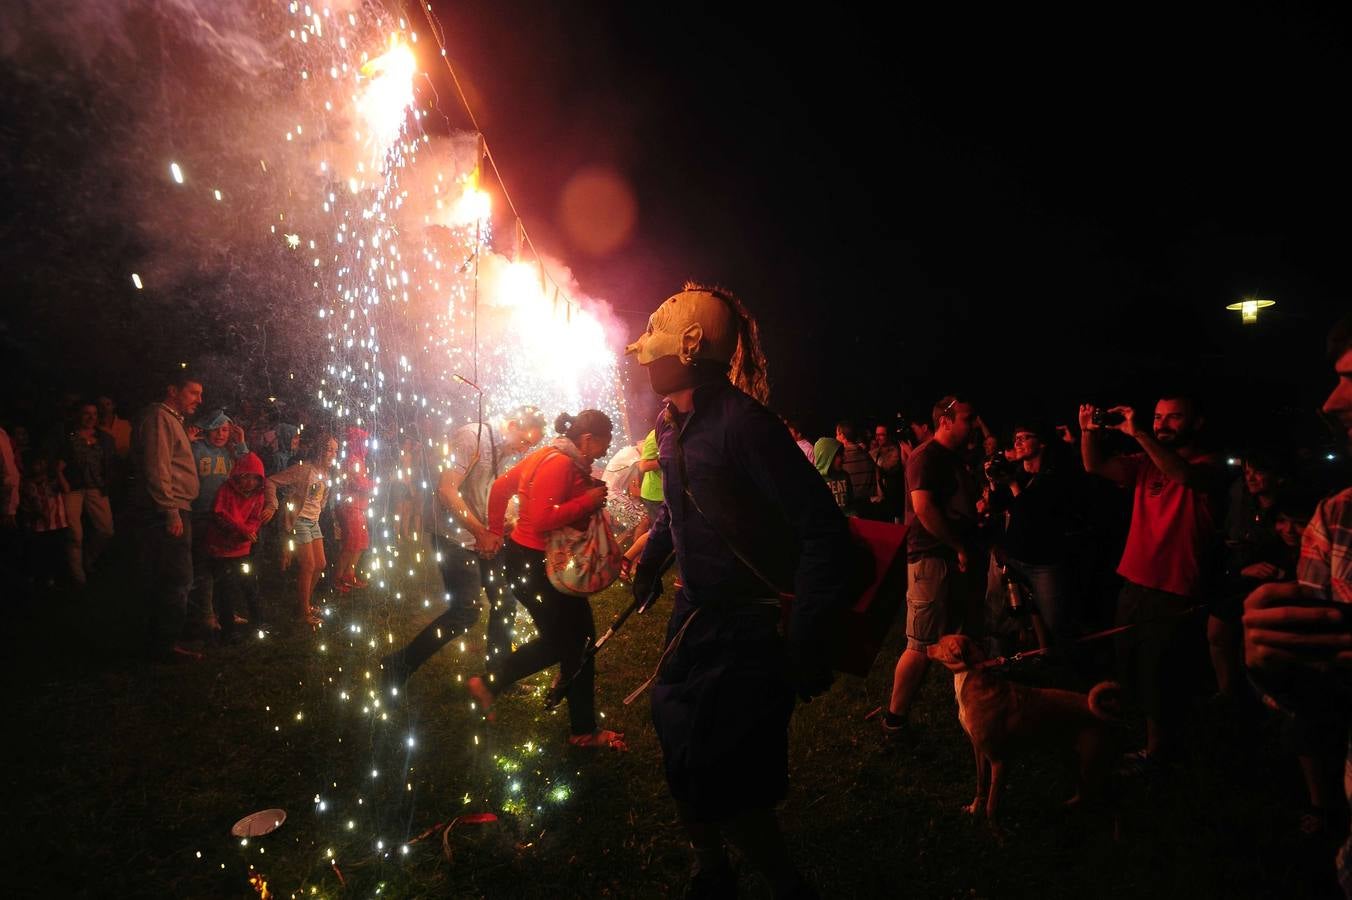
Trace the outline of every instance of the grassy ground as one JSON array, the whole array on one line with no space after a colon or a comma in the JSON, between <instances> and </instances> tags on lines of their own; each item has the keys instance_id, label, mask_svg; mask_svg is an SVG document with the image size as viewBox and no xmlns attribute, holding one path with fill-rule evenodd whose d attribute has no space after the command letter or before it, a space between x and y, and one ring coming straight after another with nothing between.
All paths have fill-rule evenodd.
<instances>
[{"instance_id":1,"label":"grassy ground","mask_svg":"<svg viewBox=\"0 0 1352 900\"><path fill-rule=\"evenodd\" d=\"M447 648L414 676L400 702L376 708L366 693L373 661L431 617L422 599L439 597L436 587L417 575L331 601L332 614L318 634L281 627L194 664L156 667L137 658L142 622L131 578L114 567L80 599L57 595L37 606L10 609L6 658L12 733L5 776L6 893L11 896L251 898L250 866L279 897L648 897L679 896L688 864L643 698L626 708L621 699L650 673L660 649L662 614L634 618L599 658L598 703L608 726L627 732L631 753L598 753L566 749L567 713L542 711L547 674L500 700L497 723L484 726L471 711L461 680L481 652L482 628ZM1064 759L1028 760L1015 767L1007 797L1009 836L1002 847L960 810L974 789L970 751L957 723L950 678L930 673L908 738L887 746L865 714L883 701L901 637L895 630L868 679L841 678L829 693L794 714L790 790L781 815L800 866L827 897L1318 896L1326 853L1304 849L1294 837L1294 813L1302 798L1293 761L1279 750L1272 726L1240 736L1199 715L1193 763L1185 775L1148 791L1126 788L1121 841L1101 819L1067 817L1058 806L1072 791ZM288 813L281 829L243 845L229 834L231 823L251 812L275 806ZM439 832L402 850L408 841L437 824L480 811L497 813L497 823L456 823L444 846ZM593 598L600 629L628 600L617 588ZM289 607L275 582L265 591L265 607L280 619ZM769 896L763 884L743 873L746 896Z\"/></svg>"}]
</instances>

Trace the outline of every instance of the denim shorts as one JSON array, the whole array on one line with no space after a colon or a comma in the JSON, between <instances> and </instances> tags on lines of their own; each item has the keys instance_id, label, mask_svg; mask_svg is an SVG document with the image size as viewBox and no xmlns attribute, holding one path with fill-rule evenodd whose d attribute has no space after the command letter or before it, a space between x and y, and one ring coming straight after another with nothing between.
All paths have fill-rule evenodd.
<instances>
[{"instance_id":1,"label":"denim shorts","mask_svg":"<svg viewBox=\"0 0 1352 900\"><path fill-rule=\"evenodd\" d=\"M294 525L293 532L297 546L305 545L314 541L323 541L323 535L317 522L301 518L297 518Z\"/></svg>"},{"instance_id":2,"label":"denim shorts","mask_svg":"<svg viewBox=\"0 0 1352 900\"><path fill-rule=\"evenodd\" d=\"M945 558L930 556L908 563L909 584L906 597L907 605L906 627L907 649L923 651L945 634L949 616L949 600L956 568Z\"/></svg>"}]
</instances>

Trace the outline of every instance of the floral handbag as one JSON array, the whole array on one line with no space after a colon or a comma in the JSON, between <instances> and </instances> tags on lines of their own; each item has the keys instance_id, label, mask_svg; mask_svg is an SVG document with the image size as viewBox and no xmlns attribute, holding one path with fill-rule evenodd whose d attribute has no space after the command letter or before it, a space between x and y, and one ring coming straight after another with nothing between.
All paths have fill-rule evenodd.
<instances>
[{"instance_id":1,"label":"floral handbag","mask_svg":"<svg viewBox=\"0 0 1352 900\"><path fill-rule=\"evenodd\" d=\"M549 533L545 551L546 574L551 584L562 593L574 596L586 596L602 590L612 584L619 576L624 557L620 544L613 536L609 513L603 508L590 515L584 530L565 526Z\"/></svg>"}]
</instances>

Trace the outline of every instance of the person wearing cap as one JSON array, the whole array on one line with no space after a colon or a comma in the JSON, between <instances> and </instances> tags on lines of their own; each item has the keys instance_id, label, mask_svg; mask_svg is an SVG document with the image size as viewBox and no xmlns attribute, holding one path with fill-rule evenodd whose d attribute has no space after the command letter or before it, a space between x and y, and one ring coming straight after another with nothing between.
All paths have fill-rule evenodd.
<instances>
[{"instance_id":1,"label":"person wearing cap","mask_svg":"<svg viewBox=\"0 0 1352 900\"><path fill-rule=\"evenodd\" d=\"M647 370L653 391L667 400L655 426L665 497L633 577L634 599L646 610L660 595L663 563L674 553L681 575L667 632L667 649L652 686L652 717L663 751L666 778L695 856L690 895L733 896L737 888L725 852L725 836L772 885L776 897L813 895L788 854L774 809L788 790L788 725L796 697L806 700L828 689L833 678L827 654L833 621L844 604L849 542L847 524L822 477L811 467L779 418L764 406L768 384L755 321L731 292L689 283L654 312L644 333L628 349ZM795 594L790 618L781 637L781 596Z\"/></svg>"},{"instance_id":2,"label":"person wearing cap","mask_svg":"<svg viewBox=\"0 0 1352 900\"><path fill-rule=\"evenodd\" d=\"M242 428L231 419L223 409L216 408L199 417L196 423L202 437L191 445L199 483L199 493L192 503L194 581L190 599L190 609L209 636L214 636L221 626L216 615L210 559L206 544L207 527L211 520L217 492L229 477L236 460L249 452Z\"/></svg>"}]
</instances>

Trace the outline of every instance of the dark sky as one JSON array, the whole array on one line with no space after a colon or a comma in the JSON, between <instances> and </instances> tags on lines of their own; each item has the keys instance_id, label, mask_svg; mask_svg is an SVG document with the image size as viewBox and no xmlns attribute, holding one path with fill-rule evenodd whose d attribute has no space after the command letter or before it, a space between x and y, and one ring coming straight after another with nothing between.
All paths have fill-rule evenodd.
<instances>
[{"instance_id":1,"label":"dark sky","mask_svg":"<svg viewBox=\"0 0 1352 900\"><path fill-rule=\"evenodd\" d=\"M1309 410L1323 390L1322 334L1344 308L1349 176L1343 143L1348 25L1345 14L1237 6L1208 15L1135 6L1061 11L885 8L805 8L801 14L640 4L439 3L450 54L519 207L541 246L572 264L585 290L627 309L648 310L688 277L722 282L758 312L769 352L776 407L824 421L838 414L874 415L925 404L949 388L971 391L992 411L1060 411L1082 395L1141 400L1165 383L1198 383L1222 409L1257 391ZM640 210L633 238L602 258L580 253L555 225L560 189L579 169L611 166L632 184ZM1276 298L1278 306L1247 330L1223 306L1247 293ZM458 125L458 101L443 89L440 107Z\"/></svg>"},{"instance_id":2,"label":"dark sky","mask_svg":"<svg viewBox=\"0 0 1352 900\"><path fill-rule=\"evenodd\" d=\"M1164 386L1201 387L1226 435L1271 432L1276 409L1307 427L1328 383L1322 336L1348 303L1345 272L1352 194L1345 142L1348 12L1231 5L1211 15L1140 6L1063 10L879 7L785 9L533 0L434 0L452 60L519 209L541 250L571 265L585 293L612 301L637 334L651 309L689 278L725 284L758 313L770 363L773 406L822 432L839 416L874 417L925 408L946 391L967 392L998 428L1029 412L1067 420L1079 399L1149 404ZM194 301L202 332L226 335L219 355L256 361L283 353L248 317L285 316L270 298L292 294L283 260L208 242L216 232L181 218L161 163L193 145L202 171L234 133L213 125L213 103L250 101L227 65L152 17L124 16L122 42L70 42L62 14L0 46L22 63L0 68L0 192L10 203L0 227L0 369L12 381L49 362L59 369L47 383L118 389L119 351L152 359L175 334L153 311ZM587 253L560 224L561 195L576 176L600 166L618 174L636 198L637 218L627 241L602 254ZM425 121L431 131L471 127L418 16L422 64L434 74L421 96L446 118ZM126 274L171 246L190 269L169 291L135 293ZM1279 303L1248 329L1224 305L1250 293ZM102 46L93 64L56 78L48 62ZM257 182L251 148L240 149L236 163ZM497 202L499 245L513 227ZM256 221L239 196L235 223Z\"/></svg>"}]
</instances>

